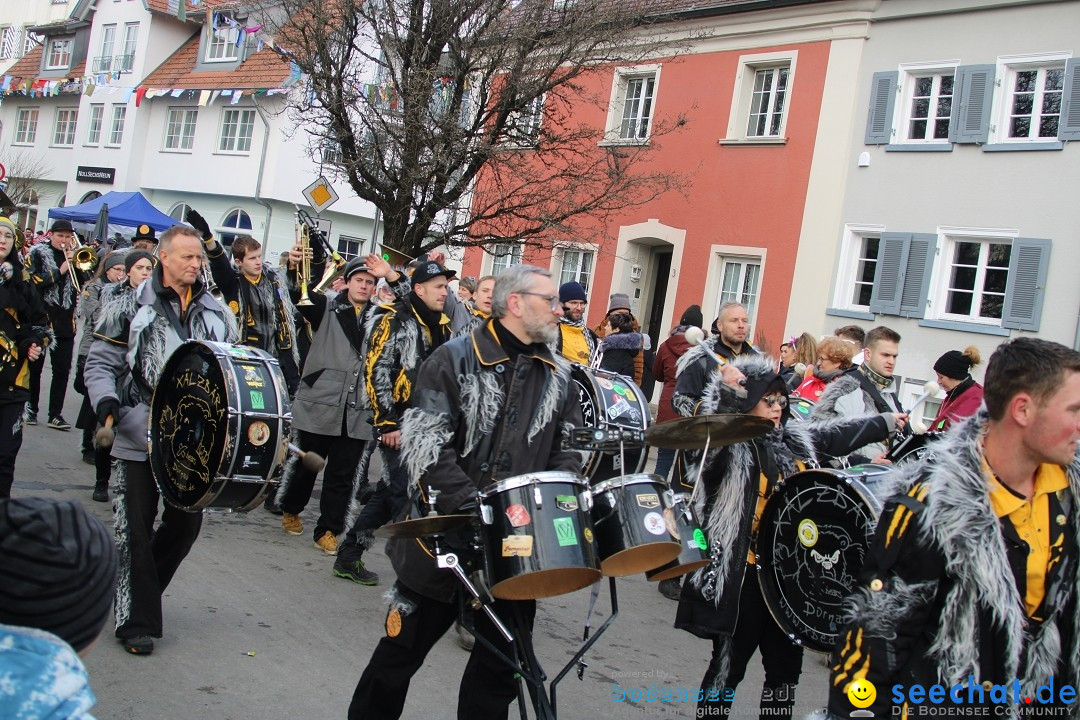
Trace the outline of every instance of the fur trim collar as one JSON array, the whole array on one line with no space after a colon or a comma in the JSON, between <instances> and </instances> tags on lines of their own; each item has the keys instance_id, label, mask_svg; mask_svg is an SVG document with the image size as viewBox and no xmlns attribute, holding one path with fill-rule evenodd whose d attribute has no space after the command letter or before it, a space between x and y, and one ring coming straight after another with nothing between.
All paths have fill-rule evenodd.
<instances>
[{"instance_id":1,"label":"fur trim collar","mask_svg":"<svg viewBox=\"0 0 1080 720\"><path fill-rule=\"evenodd\" d=\"M642 336L640 333L633 332L629 333L617 333L606 336L600 343L600 351L603 352L609 350L621 350L640 351L642 348Z\"/></svg>"}]
</instances>

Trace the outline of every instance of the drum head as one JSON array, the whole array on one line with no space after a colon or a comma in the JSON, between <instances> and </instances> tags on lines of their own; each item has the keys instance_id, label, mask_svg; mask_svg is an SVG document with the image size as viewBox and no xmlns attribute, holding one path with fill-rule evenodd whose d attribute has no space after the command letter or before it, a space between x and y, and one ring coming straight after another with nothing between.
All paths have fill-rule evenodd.
<instances>
[{"instance_id":1,"label":"drum head","mask_svg":"<svg viewBox=\"0 0 1080 720\"><path fill-rule=\"evenodd\" d=\"M604 428L619 427L642 430L647 428L651 420L648 404L643 392L631 379L606 370L596 369L574 364L571 373L572 384L577 391L583 419L583 426L591 428ZM626 447L623 453L604 451L583 451L583 474L591 480L595 480L621 476L626 473L643 471L647 458L647 448L636 448ZM624 456L626 467L622 467Z\"/></svg>"},{"instance_id":2,"label":"drum head","mask_svg":"<svg viewBox=\"0 0 1080 720\"><path fill-rule=\"evenodd\" d=\"M778 486L766 505L759 526L757 553L759 577L766 604L782 629L809 649L824 653L833 650L842 621L844 600L852 590L871 543L882 504L872 491L873 480L886 470L880 466L864 466L845 470L813 470L794 474Z\"/></svg>"},{"instance_id":3,"label":"drum head","mask_svg":"<svg viewBox=\"0 0 1080 720\"><path fill-rule=\"evenodd\" d=\"M791 420L802 421L809 420L810 416L817 404L808 399L797 397L792 397L789 404L790 416Z\"/></svg>"}]
</instances>

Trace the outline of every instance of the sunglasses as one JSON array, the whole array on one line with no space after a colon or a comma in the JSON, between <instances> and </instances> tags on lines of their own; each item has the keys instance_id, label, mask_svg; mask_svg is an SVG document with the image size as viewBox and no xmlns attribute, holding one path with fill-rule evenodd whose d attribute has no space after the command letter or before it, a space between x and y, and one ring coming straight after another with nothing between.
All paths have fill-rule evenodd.
<instances>
[{"instance_id":1,"label":"sunglasses","mask_svg":"<svg viewBox=\"0 0 1080 720\"><path fill-rule=\"evenodd\" d=\"M788 407L788 399L785 395L779 394L771 394L773 395L764 396L761 400L770 406L774 405L782 409Z\"/></svg>"}]
</instances>

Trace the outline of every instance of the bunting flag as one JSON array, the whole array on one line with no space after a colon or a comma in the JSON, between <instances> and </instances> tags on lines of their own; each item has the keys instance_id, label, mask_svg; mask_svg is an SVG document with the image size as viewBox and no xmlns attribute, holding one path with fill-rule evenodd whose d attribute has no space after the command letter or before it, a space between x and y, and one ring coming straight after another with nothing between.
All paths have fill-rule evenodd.
<instances>
[{"instance_id":1,"label":"bunting flag","mask_svg":"<svg viewBox=\"0 0 1080 720\"><path fill-rule=\"evenodd\" d=\"M199 107L205 107L209 100L211 93L207 90L201 90L199 95L198 104Z\"/></svg>"}]
</instances>

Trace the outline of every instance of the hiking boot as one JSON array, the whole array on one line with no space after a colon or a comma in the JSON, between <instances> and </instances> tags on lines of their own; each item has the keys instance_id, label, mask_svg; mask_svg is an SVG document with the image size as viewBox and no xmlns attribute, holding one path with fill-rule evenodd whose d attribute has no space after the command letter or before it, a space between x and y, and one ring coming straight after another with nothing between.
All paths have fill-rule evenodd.
<instances>
[{"instance_id":1,"label":"hiking boot","mask_svg":"<svg viewBox=\"0 0 1080 720\"><path fill-rule=\"evenodd\" d=\"M23 418L26 425L38 425L37 412L31 409L29 403L27 403L25 409Z\"/></svg>"},{"instance_id":2,"label":"hiking boot","mask_svg":"<svg viewBox=\"0 0 1080 720\"><path fill-rule=\"evenodd\" d=\"M300 535L304 532L304 527L301 519L299 515L286 512L283 512L282 519L282 526L284 531L291 535Z\"/></svg>"},{"instance_id":3,"label":"hiking boot","mask_svg":"<svg viewBox=\"0 0 1080 720\"><path fill-rule=\"evenodd\" d=\"M51 416L48 421L48 426L54 429L68 431L71 426L62 416L59 415L55 416Z\"/></svg>"},{"instance_id":4,"label":"hiking boot","mask_svg":"<svg viewBox=\"0 0 1080 720\"><path fill-rule=\"evenodd\" d=\"M658 590L666 599L678 601L681 594L681 578L671 578L673 579L663 580L658 583Z\"/></svg>"},{"instance_id":5,"label":"hiking boot","mask_svg":"<svg viewBox=\"0 0 1080 720\"><path fill-rule=\"evenodd\" d=\"M331 572L334 576L350 580L358 584L369 586L374 586L378 584L378 575L366 568L359 554L342 552L338 555Z\"/></svg>"},{"instance_id":6,"label":"hiking boot","mask_svg":"<svg viewBox=\"0 0 1080 720\"><path fill-rule=\"evenodd\" d=\"M136 637L121 639L120 641L127 653L138 655L149 655L153 653L154 645L153 639L149 636L134 636Z\"/></svg>"},{"instance_id":7,"label":"hiking boot","mask_svg":"<svg viewBox=\"0 0 1080 720\"><path fill-rule=\"evenodd\" d=\"M92 499L97 502L108 502L110 500L107 483L103 484L97 484L93 492Z\"/></svg>"},{"instance_id":8,"label":"hiking boot","mask_svg":"<svg viewBox=\"0 0 1080 720\"><path fill-rule=\"evenodd\" d=\"M338 542L336 536L330 531L326 531L314 541L314 546L319 549L325 554L330 555L337 555L338 551Z\"/></svg>"}]
</instances>

